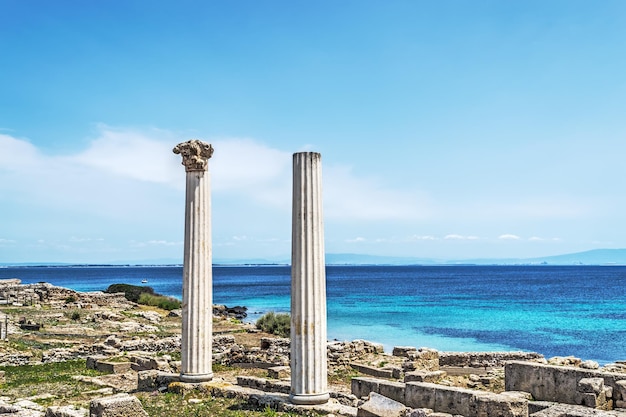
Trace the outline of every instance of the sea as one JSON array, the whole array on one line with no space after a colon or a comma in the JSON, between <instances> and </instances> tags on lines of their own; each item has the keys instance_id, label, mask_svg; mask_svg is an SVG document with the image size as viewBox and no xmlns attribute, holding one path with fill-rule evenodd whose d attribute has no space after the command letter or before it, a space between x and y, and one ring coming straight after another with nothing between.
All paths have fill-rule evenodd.
<instances>
[{"instance_id":1,"label":"sea","mask_svg":"<svg viewBox=\"0 0 626 417\"><path fill-rule=\"evenodd\" d=\"M429 347L442 351L529 351L543 353L546 357L571 355L603 364L626 359L626 266L552 266L548 265L496 266L455 265L451 266L326 266L328 337L332 340L364 339L382 344L388 352L395 346ZM29 266L0 268L0 278L19 278L24 283L46 282L80 291L100 291L115 283L124 283L149 286L161 294L182 298L182 266ZM249 266L213 266L213 302L230 306L247 306L249 314L247 320L253 322L265 312L290 312L290 266Z\"/></svg>"}]
</instances>

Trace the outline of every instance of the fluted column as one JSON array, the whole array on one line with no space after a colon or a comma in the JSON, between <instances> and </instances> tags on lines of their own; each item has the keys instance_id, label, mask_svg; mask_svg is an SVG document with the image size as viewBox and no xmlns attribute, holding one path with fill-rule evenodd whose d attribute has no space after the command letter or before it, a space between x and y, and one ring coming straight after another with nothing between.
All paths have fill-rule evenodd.
<instances>
[{"instance_id":1,"label":"fluted column","mask_svg":"<svg viewBox=\"0 0 626 417\"><path fill-rule=\"evenodd\" d=\"M293 185L291 303L291 401L296 404L319 404L327 402L329 398L327 387L327 373L326 286L322 202L321 155L312 151L293 154Z\"/></svg>"},{"instance_id":2,"label":"fluted column","mask_svg":"<svg viewBox=\"0 0 626 417\"><path fill-rule=\"evenodd\" d=\"M207 381L213 378L212 367L212 253L211 230L210 177L208 169L208 160L214 151L211 145L197 140L191 140L180 144L173 149L174 153L181 154L186 171L186 192L183 285L181 368L180 381L192 383Z\"/></svg>"}]
</instances>

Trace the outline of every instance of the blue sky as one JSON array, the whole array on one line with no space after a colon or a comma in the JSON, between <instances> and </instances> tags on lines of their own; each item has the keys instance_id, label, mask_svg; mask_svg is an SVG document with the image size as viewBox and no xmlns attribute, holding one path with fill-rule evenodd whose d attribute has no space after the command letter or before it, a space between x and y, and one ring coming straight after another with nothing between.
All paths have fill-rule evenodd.
<instances>
[{"instance_id":1,"label":"blue sky","mask_svg":"<svg viewBox=\"0 0 626 417\"><path fill-rule=\"evenodd\" d=\"M178 143L196 137L212 143L216 151L211 161L214 259L290 257L291 153L308 150L321 152L323 162L326 250L332 252L452 259L482 257L533 257L593 249L626 247L626 196L623 191L626 127L626 1L350 1L108 1L104 2L0 0L0 262L102 262L182 258L184 169L171 149Z\"/></svg>"}]
</instances>

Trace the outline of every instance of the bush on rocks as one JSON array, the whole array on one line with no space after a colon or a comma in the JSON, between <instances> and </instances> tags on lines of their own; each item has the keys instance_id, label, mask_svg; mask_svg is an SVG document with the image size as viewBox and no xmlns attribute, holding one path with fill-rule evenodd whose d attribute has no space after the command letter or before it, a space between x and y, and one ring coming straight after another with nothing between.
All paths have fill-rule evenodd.
<instances>
[{"instance_id":1,"label":"bush on rocks","mask_svg":"<svg viewBox=\"0 0 626 417\"><path fill-rule=\"evenodd\" d=\"M134 302L138 302L140 298L141 294L145 293L155 295L155 292L153 288L146 286L139 286L127 284L112 284L104 291L107 293L124 293L127 300Z\"/></svg>"},{"instance_id":2,"label":"bush on rocks","mask_svg":"<svg viewBox=\"0 0 626 417\"><path fill-rule=\"evenodd\" d=\"M257 320L256 325L257 328L265 332L283 337L290 337L290 315L286 313L276 313L272 311L265 314Z\"/></svg>"},{"instance_id":3,"label":"bush on rocks","mask_svg":"<svg viewBox=\"0 0 626 417\"><path fill-rule=\"evenodd\" d=\"M112 284L106 289L105 293L124 293L127 300L140 304L158 307L169 311L181 308L181 302L177 299L172 297L164 296L155 292L153 288L146 286L139 286L127 284Z\"/></svg>"}]
</instances>

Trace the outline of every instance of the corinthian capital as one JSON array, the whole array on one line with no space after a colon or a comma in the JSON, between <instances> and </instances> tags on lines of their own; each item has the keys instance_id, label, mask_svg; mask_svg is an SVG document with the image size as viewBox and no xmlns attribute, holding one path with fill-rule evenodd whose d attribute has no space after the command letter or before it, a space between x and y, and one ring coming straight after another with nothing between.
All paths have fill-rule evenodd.
<instances>
[{"instance_id":1,"label":"corinthian capital","mask_svg":"<svg viewBox=\"0 0 626 417\"><path fill-rule=\"evenodd\" d=\"M174 154L181 154L182 158L183 158L182 163L186 168L186 172L193 171L206 171L208 167L208 159L210 159L213 153L213 147L209 144L196 139L178 144L173 149Z\"/></svg>"}]
</instances>

